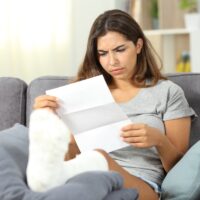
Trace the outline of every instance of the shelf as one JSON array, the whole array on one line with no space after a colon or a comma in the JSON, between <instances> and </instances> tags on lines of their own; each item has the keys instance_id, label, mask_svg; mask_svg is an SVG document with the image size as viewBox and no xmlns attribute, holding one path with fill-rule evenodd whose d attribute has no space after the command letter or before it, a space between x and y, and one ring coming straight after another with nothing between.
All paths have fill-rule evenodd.
<instances>
[{"instance_id":1,"label":"shelf","mask_svg":"<svg viewBox=\"0 0 200 200\"><path fill-rule=\"evenodd\" d=\"M158 29L160 30L156 30L144 31L144 32L146 36L150 41L163 62L163 72L167 73L171 73L176 72L176 66L179 59L183 51L190 51L190 31L189 31L185 29Z\"/></svg>"},{"instance_id":2,"label":"shelf","mask_svg":"<svg viewBox=\"0 0 200 200\"><path fill-rule=\"evenodd\" d=\"M159 29L155 30L148 30L143 32L147 35L174 35L185 34L189 34L190 32L189 30L185 29Z\"/></svg>"},{"instance_id":3,"label":"shelf","mask_svg":"<svg viewBox=\"0 0 200 200\"><path fill-rule=\"evenodd\" d=\"M152 30L144 31L145 34L147 38L148 38L159 55L163 62L163 71L167 73L174 72L176 72L176 67L178 60L180 57L183 51L188 51L190 54L190 60L192 72L200 72L200 58L199 53L200 39L199 34L200 36L200 29L198 30L176 29L161 29L159 30Z\"/></svg>"}]
</instances>

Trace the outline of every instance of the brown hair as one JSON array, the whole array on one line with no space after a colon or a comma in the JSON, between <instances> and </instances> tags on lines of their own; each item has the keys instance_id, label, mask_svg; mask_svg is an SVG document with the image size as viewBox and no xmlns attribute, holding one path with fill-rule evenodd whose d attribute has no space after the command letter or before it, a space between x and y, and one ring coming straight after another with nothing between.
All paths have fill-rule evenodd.
<instances>
[{"instance_id":1,"label":"brown hair","mask_svg":"<svg viewBox=\"0 0 200 200\"><path fill-rule=\"evenodd\" d=\"M129 40L136 44L140 37L143 41L143 46L140 54L137 55L137 62L133 74L132 79L134 84L139 87L148 87L144 83L146 79L151 79L151 82L149 86L155 85L160 79L166 79L161 73L156 60L156 55L160 61L160 59L158 55L155 51L148 39L145 36L142 30L138 24L129 14L125 12L120 10L115 9L111 10L105 12L97 17L92 26L90 32L88 40L86 53L83 61L78 72L77 79L76 81L82 80L96 76L102 74L104 77L108 85L112 82L112 76L104 70L99 62L98 58L97 45L97 41L100 36L104 36L107 32L112 31L117 32L125 36Z\"/></svg>"}]
</instances>

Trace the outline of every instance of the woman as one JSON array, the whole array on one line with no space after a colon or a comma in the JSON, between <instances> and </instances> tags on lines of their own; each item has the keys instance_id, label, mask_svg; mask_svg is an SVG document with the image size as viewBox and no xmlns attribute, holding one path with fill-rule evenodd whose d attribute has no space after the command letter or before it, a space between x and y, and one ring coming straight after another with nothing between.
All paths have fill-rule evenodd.
<instances>
[{"instance_id":1,"label":"woman","mask_svg":"<svg viewBox=\"0 0 200 200\"><path fill-rule=\"evenodd\" d=\"M157 64L154 50L141 29L134 19L125 12L118 10L109 10L97 17L93 24L89 35L86 53L84 60L79 70L76 81L82 80L102 74L103 74L111 93L115 100L129 117L133 123L122 128L121 136L123 140L131 145L127 147L108 154L102 150L98 150L106 159L108 163L109 169L119 172L124 178L124 186L127 188L137 188L141 200L149 199L153 200L159 198L160 186L165 175L177 162L184 154L188 148L191 118L195 113L188 105L181 88L164 77L161 73ZM48 108L55 110L59 106L55 97L45 95L35 98L34 109ZM71 144L65 159L72 159L76 154L80 153L72 136Z\"/></svg>"}]
</instances>

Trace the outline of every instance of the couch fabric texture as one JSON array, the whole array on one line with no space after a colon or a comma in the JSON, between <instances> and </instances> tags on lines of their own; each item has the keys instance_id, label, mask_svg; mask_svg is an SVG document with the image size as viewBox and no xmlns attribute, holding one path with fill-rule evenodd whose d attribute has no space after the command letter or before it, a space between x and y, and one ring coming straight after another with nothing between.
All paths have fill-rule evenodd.
<instances>
[{"instance_id":1,"label":"couch fabric texture","mask_svg":"<svg viewBox=\"0 0 200 200\"><path fill-rule=\"evenodd\" d=\"M41 77L34 80L28 85L23 81L17 78L5 77L0 78L0 116L1 114L0 123L0 131L12 127L16 123L20 123L28 127L29 122L29 118L32 108L35 97L45 93L46 90L62 86L69 83L72 79L71 77L51 76L47 76L45 77ZM193 193L190 192L190 196L187 196L186 192L185 187L186 186L192 188L194 183L197 182L196 176L200 174L199 162L194 161L196 158L200 159L199 154L200 149L199 144L194 145L200 138L200 119L198 118L192 122L192 125L190 139L190 144L191 148L187 153L168 174L165 179L162 186L163 192L162 199L168 200L171 199L176 200L180 199L180 194L183 192L182 200L187 200L200 199L199 190L200 186L196 186L197 190ZM181 86L190 105L194 110L199 117L200 113L200 73L180 73L176 74L169 74L167 75L169 79ZM189 179L190 176L192 179L189 186L185 183L181 188L179 184L183 183L182 181ZM181 169L187 169L185 173ZM27 154L23 157L27 159ZM174 190L171 188L173 183ZM181 181L175 181L177 180L183 180ZM1 140L0 147L2 144ZM196 170L198 169L199 171L193 171ZM2 139L0 136L0 140Z\"/></svg>"}]
</instances>

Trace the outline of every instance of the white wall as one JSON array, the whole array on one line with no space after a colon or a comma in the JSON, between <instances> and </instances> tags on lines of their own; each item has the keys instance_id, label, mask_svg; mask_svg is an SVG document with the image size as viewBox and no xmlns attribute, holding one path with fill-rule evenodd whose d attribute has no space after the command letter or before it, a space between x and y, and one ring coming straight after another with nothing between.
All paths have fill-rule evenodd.
<instances>
[{"instance_id":1,"label":"white wall","mask_svg":"<svg viewBox=\"0 0 200 200\"><path fill-rule=\"evenodd\" d=\"M22 79L28 83L39 76L52 75L65 75L72 76L76 74L79 66L82 61L85 51L90 27L97 16L105 11L105 10L117 8L124 10L126 8L128 0L41 0L19 0L21 1L10 0L0 1L0 76L14 76Z\"/></svg>"}]
</instances>

